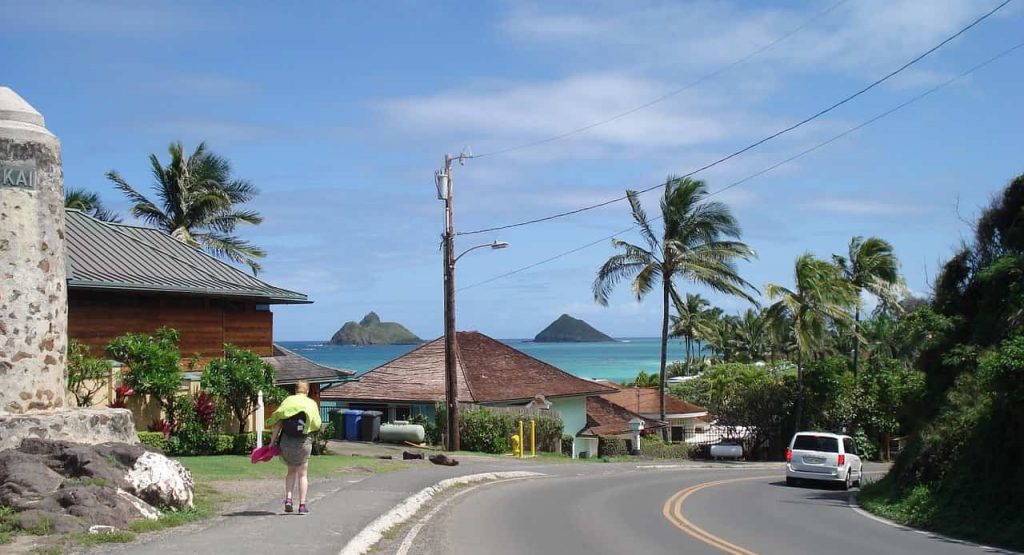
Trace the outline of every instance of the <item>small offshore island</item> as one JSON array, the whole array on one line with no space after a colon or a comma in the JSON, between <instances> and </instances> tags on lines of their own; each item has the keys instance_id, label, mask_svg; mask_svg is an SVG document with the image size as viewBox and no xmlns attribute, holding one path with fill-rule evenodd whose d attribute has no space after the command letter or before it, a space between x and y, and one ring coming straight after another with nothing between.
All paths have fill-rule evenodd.
<instances>
[{"instance_id":1,"label":"small offshore island","mask_svg":"<svg viewBox=\"0 0 1024 555\"><path fill-rule=\"evenodd\" d=\"M382 322L377 314L371 310L360 322L350 321L345 323L341 329L332 336L330 343L336 345L411 345L420 344L425 342L399 323L391 322Z\"/></svg>"},{"instance_id":2,"label":"small offshore island","mask_svg":"<svg viewBox=\"0 0 1024 555\"><path fill-rule=\"evenodd\" d=\"M584 321L570 316L564 313L556 320L535 336L534 341L539 343L572 342L615 342L613 338L599 331Z\"/></svg>"}]
</instances>

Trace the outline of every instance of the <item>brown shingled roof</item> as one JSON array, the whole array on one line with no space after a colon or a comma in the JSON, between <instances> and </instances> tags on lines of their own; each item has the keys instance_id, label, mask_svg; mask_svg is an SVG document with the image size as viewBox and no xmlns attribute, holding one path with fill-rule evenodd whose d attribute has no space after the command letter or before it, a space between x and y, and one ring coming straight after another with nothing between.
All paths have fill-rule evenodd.
<instances>
[{"instance_id":1,"label":"brown shingled roof","mask_svg":"<svg viewBox=\"0 0 1024 555\"><path fill-rule=\"evenodd\" d=\"M299 380L304 380L314 383L329 383L338 381L353 375L354 371L330 367L315 362L276 344L273 344L273 356L260 358L272 365L276 371L276 385L292 384Z\"/></svg>"},{"instance_id":2,"label":"brown shingled roof","mask_svg":"<svg viewBox=\"0 0 1024 555\"><path fill-rule=\"evenodd\" d=\"M614 389L572 375L478 332L457 332L456 363L460 402L530 401L539 393L547 398L608 393ZM432 402L444 400L444 339L439 338L364 374L356 381L340 385L322 392L322 399L356 399L360 400Z\"/></svg>"},{"instance_id":3,"label":"brown shingled roof","mask_svg":"<svg viewBox=\"0 0 1024 555\"><path fill-rule=\"evenodd\" d=\"M602 395L602 397L628 410L641 414L656 414L660 413L658 388L644 388L622 387L617 391L609 394ZM707 413L707 409L666 394L665 398L666 408L666 414L692 414Z\"/></svg>"},{"instance_id":4,"label":"brown shingled roof","mask_svg":"<svg viewBox=\"0 0 1024 555\"><path fill-rule=\"evenodd\" d=\"M576 435L606 437L627 435L631 433L629 423L634 418L642 418L646 430L664 427L666 424L653 419L645 418L612 402L601 396L587 397L586 411L587 415L587 427Z\"/></svg>"}]
</instances>

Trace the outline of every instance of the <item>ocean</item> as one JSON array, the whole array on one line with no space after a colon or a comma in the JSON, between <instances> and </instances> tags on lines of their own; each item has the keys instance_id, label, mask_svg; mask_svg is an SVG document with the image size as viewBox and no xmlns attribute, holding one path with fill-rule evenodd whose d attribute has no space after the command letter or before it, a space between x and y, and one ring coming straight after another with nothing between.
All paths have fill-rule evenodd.
<instances>
[{"instance_id":1,"label":"ocean","mask_svg":"<svg viewBox=\"0 0 1024 555\"><path fill-rule=\"evenodd\" d=\"M537 343L521 339L500 339L503 343L580 377L591 379L606 379L618 382L632 380L640 370L655 374L659 370L660 338L625 338L615 342L589 343ZM407 353L417 346L410 345L345 346L313 341L281 341L281 345L319 363L333 367L354 370L361 373ZM668 361L685 359L685 349L679 340L669 338Z\"/></svg>"}]
</instances>

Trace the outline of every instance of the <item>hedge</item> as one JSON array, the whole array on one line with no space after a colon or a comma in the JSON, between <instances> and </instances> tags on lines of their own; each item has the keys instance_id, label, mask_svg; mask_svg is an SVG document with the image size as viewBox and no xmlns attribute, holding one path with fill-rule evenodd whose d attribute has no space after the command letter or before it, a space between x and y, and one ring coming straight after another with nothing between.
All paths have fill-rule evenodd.
<instances>
[{"instance_id":1,"label":"hedge","mask_svg":"<svg viewBox=\"0 0 1024 555\"><path fill-rule=\"evenodd\" d=\"M460 426L461 446L462 450L498 454L511 452L510 436L518 433L519 420L524 420L524 432L527 438L522 444L529 450L529 422L532 418L536 422L535 435L537 451L559 452L561 445L563 424L560 418L549 416L532 416L489 411L485 408L460 411ZM444 408L439 406L438 422L444 422Z\"/></svg>"},{"instance_id":2,"label":"hedge","mask_svg":"<svg viewBox=\"0 0 1024 555\"><path fill-rule=\"evenodd\" d=\"M173 435L165 440L163 432L137 432L140 443L157 449L169 455L194 455L198 454L217 455L233 454L238 455L248 455L255 447L255 433L248 433L233 435L221 434L207 438L207 449L202 453L197 453L194 448L187 448ZM263 445L269 444L271 437L271 432L263 432Z\"/></svg>"},{"instance_id":3,"label":"hedge","mask_svg":"<svg viewBox=\"0 0 1024 555\"><path fill-rule=\"evenodd\" d=\"M628 441L624 439L610 438L600 437L598 443L598 454L600 457L621 456L629 455Z\"/></svg>"}]
</instances>

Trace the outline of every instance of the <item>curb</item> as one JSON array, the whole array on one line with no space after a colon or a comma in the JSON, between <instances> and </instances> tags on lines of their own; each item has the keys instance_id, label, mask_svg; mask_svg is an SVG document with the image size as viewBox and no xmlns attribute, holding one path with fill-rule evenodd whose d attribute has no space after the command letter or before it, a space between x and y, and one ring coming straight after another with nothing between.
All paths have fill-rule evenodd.
<instances>
[{"instance_id":1,"label":"curb","mask_svg":"<svg viewBox=\"0 0 1024 555\"><path fill-rule=\"evenodd\" d=\"M848 504L851 509L858 514L864 517L889 526L902 530L916 533L947 542L973 547L989 553L998 553L1010 555L1024 555L1020 552L1005 548L995 547L977 543L970 541L946 536L939 533L916 528L896 522L874 514L862 508L858 503L856 499L857 496L851 494L848 500Z\"/></svg>"},{"instance_id":2,"label":"curb","mask_svg":"<svg viewBox=\"0 0 1024 555\"><path fill-rule=\"evenodd\" d=\"M380 541L386 531L396 526L404 523L416 514L424 504L440 493L455 486L478 482L517 478L527 478L545 476L541 473L524 471L509 471L505 472L493 472L467 475L446 479L425 488L405 499L390 510L374 520L364 528L341 549L338 555L362 555L368 552L376 543Z\"/></svg>"},{"instance_id":3,"label":"curb","mask_svg":"<svg viewBox=\"0 0 1024 555\"><path fill-rule=\"evenodd\" d=\"M784 469L783 463L757 463L735 464L708 463L700 464L688 463L690 464L648 464L635 466L639 470L667 470L686 469L705 470L709 469L728 470L747 470Z\"/></svg>"}]
</instances>

